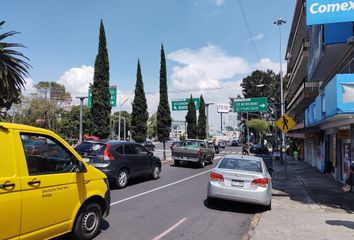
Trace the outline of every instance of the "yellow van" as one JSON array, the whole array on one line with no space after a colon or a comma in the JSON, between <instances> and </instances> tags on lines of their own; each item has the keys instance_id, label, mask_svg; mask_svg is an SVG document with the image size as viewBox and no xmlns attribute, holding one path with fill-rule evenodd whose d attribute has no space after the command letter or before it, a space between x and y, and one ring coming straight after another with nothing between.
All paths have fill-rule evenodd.
<instances>
[{"instance_id":1,"label":"yellow van","mask_svg":"<svg viewBox=\"0 0 354 240\"><path fill-rule=\"evenodd\" d=\"M64 140L54 133L44 129L21 125L0 122L0 239L47 239L71 232L75 239L91 239L99 232L102 218L109 214L110 204L110 193L106 177L103 173L91 166L86 164L76 152Z\"/></svg>"}]
</instances>

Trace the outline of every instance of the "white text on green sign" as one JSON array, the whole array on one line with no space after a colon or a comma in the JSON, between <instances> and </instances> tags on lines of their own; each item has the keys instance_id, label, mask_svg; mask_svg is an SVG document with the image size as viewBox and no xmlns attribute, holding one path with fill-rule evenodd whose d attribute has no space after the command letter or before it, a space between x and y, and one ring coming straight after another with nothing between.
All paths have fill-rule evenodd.
<instances>
[{"instance_id":1,"label":"white text on green sign","mask_svg":"<svg viewBox=\"0 0 354 240\"><path fill-rule=\"evenodd\" d=\"M112 107L116 107L116 103L117 89L116 87L111 87L109 88L111 99L111 105ZM88 107L91 107L92 105L92 93L90 88L89 87L88 98Z\"/></svg>"},{"instance_id":2,"label":"white text on green sign","mask_svg":"<svg viewBox=\"0 0 354 240\"><path fill-rule=\"evenodd\" d=\"M263 112L268 111L268 102L266 97L261 97L263 98L254 98L238 99L234 99L234 112Z\"/></svg>"},{"instance_id":3,"label":"white text on green sign","mask_svg":"<svg viewBox=\"0 0 354 240\"><path fill-rule=\"evenodd\" d=\"M176 99L172 100L172 111L187 111L188 109L188 105L190 98L185 98L187 99ZM200 104L200 99L198 98L193 98L194 104L195 102L196 110L199 110Z\"/></svg>"}]
</instances>

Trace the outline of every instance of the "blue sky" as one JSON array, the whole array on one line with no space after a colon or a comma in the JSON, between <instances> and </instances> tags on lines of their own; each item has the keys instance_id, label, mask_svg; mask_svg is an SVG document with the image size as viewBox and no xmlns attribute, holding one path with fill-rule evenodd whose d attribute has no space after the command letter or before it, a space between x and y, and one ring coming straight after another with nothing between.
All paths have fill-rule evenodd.
<instances>
[{"instance_id":1,"label":"blue sky","mask_svg":"<svg viewBox=\"0 0 354 240\"><path fill-rule=\"evenodd\" d=\"M140 58L143 76L150 112L156 111L158 101L160 46L163 41L167 57L168 75L168 85L171 92L170 98L188 97L191 93L195 95L203 94L207 101L218 103L227 102L227 97L235 95L240 92L239 81L255 68L279 70L278 30L272 22L279 16L289 21L283 28L283 56L288 38L295 2L291 0L241 0L248 20L260 59L258 59L251 43L237 0L120 0L102 1L95 0L28 1L10 0L2 2L2 17L7 23L2 31L16 30L22 33L10 40L22 43L28 48L21 50L29 59L32 66L26 92L33 91L32 85L39 81L57 81L65 85L74 96L86 93L89 81L92 81L94 60L97 53L99 22L102 18L105 26L109 53L111 85L117 85L121 93L118 101L122 102L126 98L132 99L135 84L137 59ZM183 120L183 113L172 113L175 119ZM210 88L228 88L225 90L209 91ZM125 104L124 109L130 110L130 104Z\"/></svg>"}]
</instances>

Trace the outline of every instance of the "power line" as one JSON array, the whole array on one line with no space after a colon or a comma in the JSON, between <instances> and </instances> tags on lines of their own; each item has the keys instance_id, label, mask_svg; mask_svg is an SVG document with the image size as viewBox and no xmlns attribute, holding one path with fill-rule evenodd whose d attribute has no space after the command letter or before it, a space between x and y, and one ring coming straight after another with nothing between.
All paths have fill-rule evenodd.
<instances>
[{"instance_id":1,"label":"power line","mask_svg":"<svg viewBox=\"0 0 354 240\"><path fill-rule=\"evenodd\" d=\"M241 10L241 11L243 18L245 24L249 35L250 36L250 40L252 45L255 52L255 54L259 62L260 62L260 58L254 41L254 37L251 31L251 29L247 19L247 17L242 4L242 0L237 0L238 3Z\"/></svg>"},{"instance_id":2,"label":"power line","mask_svg":"<svg viewBox=\"0 0 354 240\"><path fill-rule=\"evenodd\" d=\"M228 90L235 89L240 86L235 85L231 85L231 86L224 87L220 87L201 89L197 89L179 90L175 90L169 91L167 92L171 94L176 93L184 93L203 92L207 91L224 90ZM34 90L25 90L24 93L41 93L41 92ZM144 93L147 94L154 94L159 93L159 91L151 92L153 91L149 92L148 91ZM71 92L69 93L73 95L82 94L81 92ZM119 90L123 93L130 92L128 91L127 91ZM63 93L61 92L60 92L52 91L52 93ZM131 92L132 95L135 92Z\"/></svg>"}]
</instances>

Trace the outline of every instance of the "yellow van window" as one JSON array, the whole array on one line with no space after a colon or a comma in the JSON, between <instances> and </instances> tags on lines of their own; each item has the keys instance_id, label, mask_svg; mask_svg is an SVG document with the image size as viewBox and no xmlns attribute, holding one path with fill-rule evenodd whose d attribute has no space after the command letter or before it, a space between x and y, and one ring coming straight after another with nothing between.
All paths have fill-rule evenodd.
<instances>
[{"instance_id":1,"label":"yellow van window","mask_svg":"<svg viewBox=\"0 0 354 240\"><path fill-rule=\"evenodd\" d=\"M67 152L63 146L55 140L50 137L34 134L29 134L21 133L21 140L23 144L23 147L26 158L27 166L29 175L41 175L46 174L65 173L74 171L76 169L74 161L74 158L71 153Z\"/></svg>"},{"instance_id":2,"label":"yellow van window","mask_svg":"<svg viewBox=\"0 0 354 240\"><path fill-rule=\"evenodd\" d=\"M11 133L6 131L0 130L0 177L5 177L14 176L15 174L15 160L13 154L14 153L13 148L14 146L12 134Z\"/></svg>"}]
</instances>

